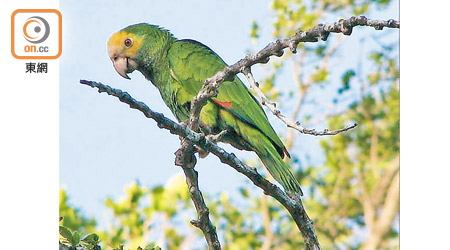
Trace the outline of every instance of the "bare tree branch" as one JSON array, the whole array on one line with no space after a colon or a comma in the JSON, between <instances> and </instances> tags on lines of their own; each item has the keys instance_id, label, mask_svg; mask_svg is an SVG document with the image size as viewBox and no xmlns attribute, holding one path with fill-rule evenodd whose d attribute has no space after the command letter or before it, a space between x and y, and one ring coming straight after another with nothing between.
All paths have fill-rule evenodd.
<instances>
[{"instance_id":1,"label":"bare tree branch","mask_svg":"<svg viewBox=\"0 0 450 250\"><path fill-rule=\"evenodd\" d=\"M307 96L311 89L312 84L314 81L313 74L310 74L308 80L304 82L303 77L304 73L302 69L305 63L305 53L301 53L298 63L293 57L292 62L293 77L298 89L299 94L297 102L293 111L291 115L291 121L296 121L299 114L304 105ZM321 60L319 68L315 70L318 72L325 69L329 67L327 63L331 56L335 53L342 42L342 38L339 38L337 43L327 52ZM289 150L293 147L296 135L294 129L288 129L287 133L285 146ZM303 46L302 51L306 50Z\"/></svg>"},{"instance_id":2,"label":"bare tree branch","mask_svg":"<svg viewBox=\"0 0 450 250\"><path fill-rule=\"evenodd\" d=\"M181 148L175 153L176 157L175 164L182 167L186 177L186 183L187 183L190 196L195 206L197 212L198 218L197 220L190 220L191 224L202 230L208 245L210 250L211 249L217 250L221 249L220 245L215 228L212 223L209 217L209 210L205 203L201 192L198 185L198 172L194 169L196 162L194 154L194 149L192 143L183 138L181 141Z\"/></svg>"},{"instance_id":3,"label":"bare tree branch","mask_svg":"<svg viewBox=\"0 0 450 250\"><path fill-rule=\"evenodd\" d=\"M237 171L248 177L254 184L262 189L266 195L270 195L277 200L288 210L302 234L304 238L307 249L321 249L316 236L313 225L304 208L300 198L294 194L287 194L275 185L267 180L258 173L256 169L246 165L232 153L228 153L223 149L210 141L202 134L192 130L186 125L177 123L165 117L163 114L152 111L147 105L132 98L129 94L118 89L111 88L111 87L94 81L80 80L80 83L97 88L99 93L105 92L110 95L117 97L120 101L128 104L131 108L139 110L147 117L156 121L159 128L163 128L168 130L173 134L181 136L191 143L196 145L206 151L208 151L215 155L224 163L232 167ZM203 215L199 215L199 219ZM207 234L210 232L206 230Z\"/></svg>"},{"instance_id":4,"label":"bare tree branch","mask_svg":"<svg viewBox=\"0 0 450 250\"><path fill-rule=\"evenodd\" d=\"M377 184L375 188L373 189L375 193L373 194L374 200L379 204L383 203L382 202L384 196L385 197L386 190L388 189L390 181L392 180L394 175L398 172L400 167L399 160L399 155L390 161L389 166L383 174L380 179L381 179Z\"/></svg>"},{"instance_id":5,"label":"bare tree branch","mask_svg":"<svg viewBox=\"0 0 450 250\"><path fill-rule=\"evenodd\" d=\"M308 129L301 126L300 122L294 122L290 120L283 115L280 110L276 108L276 103L271 101L267 99L263 92L259 89L259 85L255 80L249 68L245 68L243 71L249 82L251 87L255 92L260 99L261 104L267 106L273 114L281 120L289 127L297 130L302 133L307 134L318 136L321 135L335 135L342 132L347 131L357 126L356 122L352 125L345 127L341 129L330 131L328 129L321 131L316 131L313 129Z\"/></svg>"},{"instance_id":6,"label":"bare tree branch","mask_svg":"<svg viewBox=\"0 0 450 250\"><path fill-rule=\"evenodd\" d=\"M218 92L217 89L222 82L233 79L239 73L243 73L252 66L259 63L266 63L270 60L270 56L282 56L285 48L289 48L294 53L296 53L296 48L300 42L318 42L319 40L326 41L330 33L341 33L345 35L351 35L354 26L368 26L373 27L377 30L381 30L385 27L392 28L400 28L400 22L392 19L386 21L369 19L364 16L354 17L347 19L341 19L333 24L319 24L304 32L300 31L293 36L286 38L277 40L269 44L255 55L248 54L245 58L240 60L233 65L225 67L224 70L217 73L213 76L205 80L204 84L196 97L191 104L191 112L189 124L193 124L194 131L198 127L200 111L209 98L217 96ZM300 126L298 130L303 133L315 135L335 135L328 131L318 132L311 130L305 129ZM351 129L357 125L353 125L339 130L335 134Z\"/></svg>"},{"instance_id":7,"label":"bare tree branch","mask_svg":"<svg viewBox=\"0 0 450 250\"><path fill-rule=\"evenodd\" d=\"M268 250L272 248L273 238L274 240L273 234L270 223L271 223L270 215L269 206L266 196L261 196L260 201L261 199L261 210L263 221L263 226L265 231L266 237L264 242L261 248L261 250Z\"/></svg>"},{"instance_id":8,"label":"bare tree branch","mask_svg":"<svg viewBox=\"0 0 450 250\"><path fill-rule=\"evenodd\" d=\"M382 239L389 231L391 227L391 224L398 210L399 202L400 190L399 180L400 176L400 172L397 172L392 180L386 195L386 199L380 214L377 220L375 221L368 238L365 243L361 247L361 249L366 250L373 250L378 249Z\"/></svg>"}]
</instances>

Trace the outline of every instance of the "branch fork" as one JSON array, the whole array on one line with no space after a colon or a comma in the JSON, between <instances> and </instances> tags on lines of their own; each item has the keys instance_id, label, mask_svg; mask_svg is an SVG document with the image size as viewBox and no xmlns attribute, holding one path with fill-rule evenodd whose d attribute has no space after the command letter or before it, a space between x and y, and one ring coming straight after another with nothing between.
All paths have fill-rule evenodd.
<instances>
[{"instance_id":1,"label":"branch fork","mask_svg":"<svg viewBox=\"0 0 450 250\"><path fill-rule=\"evenodd\" d=\"M247 177L267 195L271 196L280 202L289 212L303 236L305 241L306 249L321 249L319 244L312 221L308 216L298 195L283 191L260 175L255 168L247 166L232 153L227 152L210 140L215 138L198 133L200 112L209 99L217 96L219 87L222 82L232 80L239 73L244 73L251 87L257 95L261 104L269 108L269 110L289 127L295 129L304 134L316 135L334 135L351 129L357 126L356 124L332 131L326 129L320 132L302 127L299 121L291 121L285 117L277 107L275 102L270 102L259 88L259 84L254 78L251 72L251 66L259 63L264 64L268 62L271 56L282 56L285 48L289 48L292 53L296 53L296 48L300 42L316 42L320 39L326 41L330 33L342 33L346 35L350 35L354 26L370 26L381 31L384 27L393 28L400 28L399 22L391 19L387 21L371 20L363 16L346 19L342 19L332 24L320 24L304 32L300 31L293 36L270 43L255 55L249 55L205 80L201 89L191 103L190 116L188 124L179 124L167 118L162 114L153 111L142 102L138 102L127 93L93 81L81 80L79 83L98 88L99 93L104 92L117 97L120 101L128 104L131 108L140 110L147 117L156 121L159 128L167 129L173 134L180 136L181 146L175 153L175 164L182 167L186 177L186 182L189 188L189 192L196 209L198 218L190 223L201 229L210 249L221 249L215 228L209 218L209 210L205 203L201 192L198 186L198 174L195 170L196 158L194 154L197 147L218 157L221 162L230 166Z\"/></svg>"}]
</instances>

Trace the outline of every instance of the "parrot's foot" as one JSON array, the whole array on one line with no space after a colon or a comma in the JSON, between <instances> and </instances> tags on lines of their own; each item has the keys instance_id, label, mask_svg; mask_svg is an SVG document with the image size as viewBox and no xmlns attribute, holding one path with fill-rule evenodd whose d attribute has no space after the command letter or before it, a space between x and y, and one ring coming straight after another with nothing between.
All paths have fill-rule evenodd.
<instances>
[{"instance_id":1,"label":"parrot's foot","mask_svg":"<svg viewBox=\"0 0 450 250\"><path fill-rule=\"evenodd\" d=\"M196 147L196 151L198 152L200 158L202 158L202 159L206 157L209 153L210 152L206 151L199 147Z\"/></svg>"},{"instance_id":2,"label":"parrot's foot","mask_svg":"<svg viewBox=\"0 0 450 250\"><path fill-rule=\"evenodd\" d=\"M206 135L206 139L214 143L216 143L222 139L225 135L229 133L229 131L225 129L226 130L224 130L217 134L214 134Z\"/></svg>"},{"instance_id":3,"label":"parrot's foot","mask_svg":"<svg viewBox=\"0 0 450 250\"><path fill-rule=\"evenodd\" d=\"M206 140L207 140L213 143L216 143L222 139L229 131L228 130L224 130L217 134L210 134L205 136ZM198 147L196 147L198 153L200 158L205 158L209 153L209 152L202 149Z\"/></svg>"}]
</instances>

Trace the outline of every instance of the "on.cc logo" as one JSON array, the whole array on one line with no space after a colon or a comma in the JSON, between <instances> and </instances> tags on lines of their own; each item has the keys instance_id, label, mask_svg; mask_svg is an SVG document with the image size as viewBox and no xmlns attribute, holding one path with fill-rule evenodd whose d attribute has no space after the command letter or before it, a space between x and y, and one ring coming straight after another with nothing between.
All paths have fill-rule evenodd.
<instances>
[{"instance_id":1,"label":"on.cc logo","mask_svg":"<svg viewBox=\"0 0 450 250\"><path fill-rule=\"evenodd\" d=\"M23 31L25 39L29 42L34 44L38 44L43 42L49 37L50 31L50 27L47 21L43 18L39 16L35 16L28 18L26 22L23 27Z\"/></svg>"},{"instance_id":2,"label":"on.cc logo","mask_svg":"<svg viewBox=\"0 0 450 250\"><path fill-rule=\"evenodd\" d=\"M19 59L56 59L61 55L62 49L62 17L60 12L55 9L16 9L11 15L11 53L14 58Z\"/></svg>"}]
</instances>

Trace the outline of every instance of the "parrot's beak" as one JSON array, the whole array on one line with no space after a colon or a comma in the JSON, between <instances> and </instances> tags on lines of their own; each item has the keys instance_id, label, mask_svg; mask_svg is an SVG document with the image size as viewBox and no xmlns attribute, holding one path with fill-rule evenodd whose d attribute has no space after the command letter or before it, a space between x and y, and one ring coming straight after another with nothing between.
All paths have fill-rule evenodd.
<instances>
[{"instance_id":1,"label":"parrot's beak","mask_svg":"<svg viewBox=\"0 0 450 250\"><path fill-rule=\"evenodd\" d=\"M131 59L127 57L115 57L117 58L113 58L113 62L115 70L117 71L117 73L126 79L130 79L130 77L126 74L133 72L137 67L137 63Z\"/></svg>"}]
</instances>

